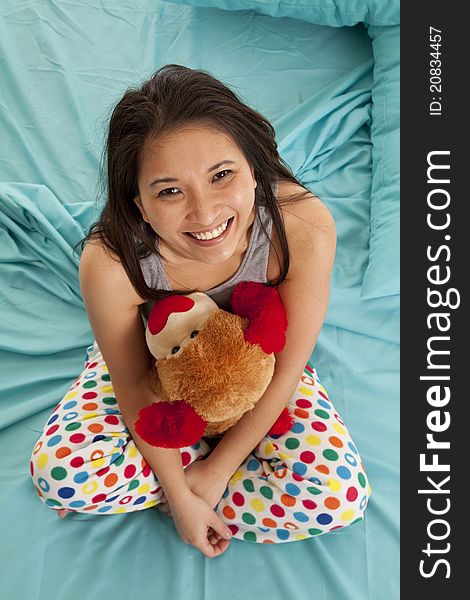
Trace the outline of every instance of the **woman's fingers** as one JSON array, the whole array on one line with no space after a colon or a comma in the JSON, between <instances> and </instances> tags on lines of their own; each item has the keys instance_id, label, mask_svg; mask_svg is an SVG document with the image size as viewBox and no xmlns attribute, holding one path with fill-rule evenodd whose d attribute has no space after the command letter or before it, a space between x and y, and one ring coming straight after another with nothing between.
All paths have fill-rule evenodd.
<instances>
[{"instance_id":1,"label":"woman's fingers","mask_svg":"<svg viewBox=\"0 0 470 600\"><path fill-rule=\"evenodd\" d=\"M212 527L209 527L208 532L208 539L211 544L214 545L218 544L222 538L221 537L218 533L213 530Z\"/></svg>"},{"instance_id":2,"label":"woman's fingers","mask_svg":"<svg viewBox=\"0 0 470 600\"><path fill-rule=\"evenodd\" d=\"M232 536L232 532L228 527L218 516L214 511L210 525L215 534L218 534L221 538L226 540L230 540Z\"/></svg>"},{"instance_id":3,"label":"woman's fingers","mask_svg":"<svg viewBox=\"0 0 470 600\"><path fill-rule=\"evenodd\" d=\"M162 503L159 503L156 507L159 511L166 515L170 517L172 517L171 509L169 503L166 501Z\"/></svg>"},{"instance_id":4,"label":"woman's fingers","mask_svg":"<svg viewBox=\"0 0 470 600\"><path fill-rule=\"evenodd\" d=\"M212 522L207 531L207 539L209 543L207 545L207 551L203 553L209 557L214 557L223 553L229 546L232 535L231 531L214 512Z\"/></svg>"},{"instance_id":5,"label":"woman's fingers","mask_svg":"<svg viewBox=\"0 0 470 600\"><path fill-rule=\"evenodd\" d=\"M209 557L214 557L219 555L223 553L228 547L230 543L230 540L220 538L219 541L215 542L214 544L210 543L208 545L208 549L204 554Z\"/></svg>"}]
</instances>

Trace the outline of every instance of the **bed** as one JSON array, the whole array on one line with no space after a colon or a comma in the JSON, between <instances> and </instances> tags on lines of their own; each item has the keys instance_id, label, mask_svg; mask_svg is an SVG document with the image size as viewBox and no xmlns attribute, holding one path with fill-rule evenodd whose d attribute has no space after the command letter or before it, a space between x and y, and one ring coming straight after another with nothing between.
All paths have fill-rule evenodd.
<instances>
[{"instance_id":1,"label":"bed","mask_svg":"<svg viewBox=\"0 0 470 600\"><path fill-rule=\"evenodd\" d=\"M196 600L245 599L393 600L399 596L399 230L399 0L172 0L101 0L3 0L0 10L0 50L2 54L0 192L0 294L2 325L0 332L0 512L2 524L0 598L24 600L112 598L130 600L145 597ZM86 349L93 341L77 282L78 256L71 251L100 211L98 176L107 116L123 92L169 62L208 70L233 88L243 100L266 115L275 126L280 153L298 178L327 204L336 222L338 241L329 309L312 360L360 451L373 490L364 521L320 537L287 544L261 545L234 540L226 554L211 560L180 540L170 519L154 510L122 515L99 516L74 514L62 521L39 502L29 474L29 456L50 413L82 369Z\"/></svg>"}]
</instances>

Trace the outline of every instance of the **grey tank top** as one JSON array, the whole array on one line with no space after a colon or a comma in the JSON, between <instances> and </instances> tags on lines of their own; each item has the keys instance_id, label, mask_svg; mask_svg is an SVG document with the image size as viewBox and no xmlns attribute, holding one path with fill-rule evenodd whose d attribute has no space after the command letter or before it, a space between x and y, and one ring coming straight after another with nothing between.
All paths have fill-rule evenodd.
<instances>
[{"instance_id":1,"label":"grey tank top","mask_svg":"<svg viewBox=\"0 0 470 600\"><path fill-rule=\"evenodd\" d=\"M213 299L221 309L230 310L230 300L233 289L240 281L253 281L267 283L267 271L272 230L272 219L267 207L260 206L254 221L248 247L242 262L236 273L228 280L215 287L208 290L201 290ZM147 285L153 289L172 291L161 259L153 253L139 262ZM154 301L149 301L139 307L145 324L154 305ZM275 197L277 197L278 181L274 181L272 187Z\"/></svg>"}]
</instances>

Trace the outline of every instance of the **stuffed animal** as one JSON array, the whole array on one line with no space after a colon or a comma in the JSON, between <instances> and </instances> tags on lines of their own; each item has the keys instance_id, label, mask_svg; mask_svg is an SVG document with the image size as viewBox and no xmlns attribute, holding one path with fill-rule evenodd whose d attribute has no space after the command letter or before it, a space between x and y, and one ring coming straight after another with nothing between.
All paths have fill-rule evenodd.
<instances>
[{"instance_id":1,"label":"stuffed animal","mask_svg":"<svg viewBox=\"0 0 470 600\"><path fill-rule=\"evenodd\" d=\"M221 434L237 422L245 412L253 408L270 383L274 370L275 354L284 348L287 320L278 291L273 287L254 282L241 282L234 289L231 299L233 314L219 308L211 298L200 292L184 295L171 295L156 303L149 316L146 332L147 344L156 361L151 378L151 386L160 400L140 410L135 426L136 431L148 444L168 448L178 448L193 445L204 436L213 437ZM274 436L279 435L290 429L293 419L286 408L268 433Z\"/></svg>"}]
</instances>

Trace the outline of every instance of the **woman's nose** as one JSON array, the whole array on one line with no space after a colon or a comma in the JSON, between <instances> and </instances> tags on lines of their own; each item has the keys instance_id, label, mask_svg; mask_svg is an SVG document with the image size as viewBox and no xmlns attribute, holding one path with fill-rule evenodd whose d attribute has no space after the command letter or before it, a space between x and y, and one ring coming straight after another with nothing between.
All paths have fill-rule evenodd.
<instances>
[{"instance_id":1,"label":"woman's nose","mask_svg":"<svg viewBox=\"0 0 470 600\"><path fill-rule=\"evenodd\" d=\"M216 224L217 218L221 211L221 205L212 194L200 190L193 193L190 198L188 214L187 218L196 225L209 226Z\"/></svg>"}]
</instances>

